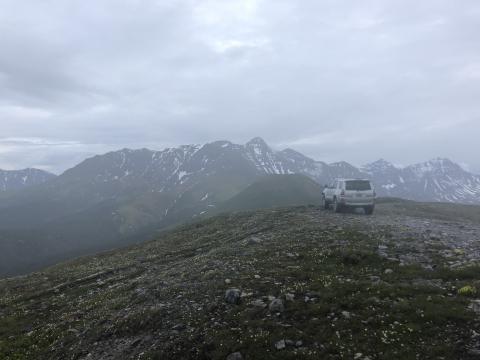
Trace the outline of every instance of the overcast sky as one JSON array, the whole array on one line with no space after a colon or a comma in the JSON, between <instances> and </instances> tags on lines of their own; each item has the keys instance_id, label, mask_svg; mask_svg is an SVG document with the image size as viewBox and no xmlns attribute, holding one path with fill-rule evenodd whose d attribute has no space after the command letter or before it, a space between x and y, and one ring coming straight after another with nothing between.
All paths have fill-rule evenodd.
<instances>
[{"instance_id":1,"label":"overcast sky","mask_svg":"<svg viewBox=\"0 0 480 360\"><path fill-rule=\"evenodd\" d=\"M169 146L226 139L240 143L260 135L275 149L291 147L319 160L329 161L345 160L357 165L383 158L401 166L435 157L448 157L480 174L480 2L476 0L449 1L435 0L327 0L223 0L213 1L191 0L79 0L0 0L0 168L9 169L36 167L59 172L93 154L126 147L159 149Z\"/></svg>"}]
</instances>

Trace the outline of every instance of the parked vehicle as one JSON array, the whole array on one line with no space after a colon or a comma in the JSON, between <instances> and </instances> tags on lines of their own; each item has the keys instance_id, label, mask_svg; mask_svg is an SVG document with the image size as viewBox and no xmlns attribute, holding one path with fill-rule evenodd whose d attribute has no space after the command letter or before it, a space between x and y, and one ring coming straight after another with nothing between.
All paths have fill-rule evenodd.
<instances>
[{"instance_id":1,"label":"parked vehicle","mask_svg":"<svg viewBox=\"0 0 480 360\"><path fill-rule=\"evenodd\" d=\"M362 179L337 179L330 185L325 187L322 193L323 208L328 210L331 206L334 211L338 213L347 208L363 208L366 214L370 215L374 212L376 195L373 185L370 180Z\"/></svg>"}]
</instances>

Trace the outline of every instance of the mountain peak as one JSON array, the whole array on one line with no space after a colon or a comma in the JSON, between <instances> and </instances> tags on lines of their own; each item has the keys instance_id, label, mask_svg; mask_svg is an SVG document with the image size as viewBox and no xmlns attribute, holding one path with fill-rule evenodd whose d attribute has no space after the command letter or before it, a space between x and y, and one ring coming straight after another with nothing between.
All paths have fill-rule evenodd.
<instances>
[{"instance_id":1,"label":"mountain peak","mask_svg":"<svg viewBox=\"0 0 480 360\"><path fill-rule=\"evenodd\" d=\"M354 168L354 166L349 163L345 161L340 161L339 162L335 162L328 164L332 167L339 168Z\"/></svg>"},{"instance_id":2,"label":"mountain peak","mask_svg":"<svg viewBox=\"0 0 480 360\"><path fill-rule=\"evenodd\" d=\"M254 137L254 138L247 142L246 145L247 147L252 146L257 146L264 147L268 148L269 147L267 143L265 142L263 138L259 137Z\"/></svg>"},{"instance_id":3,"label":"mountain peak","mask_svg":"<svg viewBox=\"0 0 480 360\"><path fill-rule=\"evenodd\" d=\"M456 168L460 166L449 159L447 158L436 157L438 158L434 158L422 163L411 165L414 167L426 167L431 169L448 168Z\"/></svg>"},{"instance_id":4,"label":"mountain peak","mask_svg":"<svg viewBox=\"0 0 480 360\"><path fill-rule=\"evenodd\" d=\"M379 159L371 163L365 165L361 168L365 171L370 172L386 171L385 170L396 168L393 164L386 160L382 158Z\"/></svg>"},{"instance_id":5,"label":"mountain peak","mask_svg":"<svg viewBox=\"0 0 480 360\"><path fill-rule=\"evenodd\" d=\"M246 143L245 147L247 151L254 154L253 156L256 157L260 156L264 156L267 154L271 154L272 152L271 148L268 145L263 139L259 137L255 137L248 142Z\"/></svg>"},{"instance_id":6,"label":"mountain peak","mask_svg":"<svg viewBox=\"0 0 480 360\"><path fill-rule=\"evenodd\" d=\"M46 182L56 177L56 175L41 169L33 168L25 168L27 169L15 170L0 170L0 192L3 192L11 190L19 190L26 187L34 185L38 185Z\"/></svg>"},{"instance_id":7,"label":"mountain peak","mask_svg":"<svg viewBox=\"0 0 480 360\"><path fill-rule=\"evenodd\" d=\"M216 141L209 144L215 147L219 147L223 148L230 147L234 144L233 143L227 140L220 140Z\"/></svg>"},{"instance_id":8,"label":"mountain peak","mask_svg":"<svg viewBox=\"0 0 480 360\"><path fill-rule=\"evenodd\" d=\"M432 164L441 165L439 166L446 165L456 165L454 162L447 158L437 157L436 158L430 159L428 162Z\"/></svg>"},{"instance_id":9,"label":"mountain peak","mask_svg":"<svg viewBox=\"0 0 480 360\"><path fill-rule=\"evenodd\" d=\"M413 171L418 177L422 177L426 174L459 174L465 172L460 165L446 158L434 158L425 162L412 165L406 168Z\"/></svg>"}]
</instances>

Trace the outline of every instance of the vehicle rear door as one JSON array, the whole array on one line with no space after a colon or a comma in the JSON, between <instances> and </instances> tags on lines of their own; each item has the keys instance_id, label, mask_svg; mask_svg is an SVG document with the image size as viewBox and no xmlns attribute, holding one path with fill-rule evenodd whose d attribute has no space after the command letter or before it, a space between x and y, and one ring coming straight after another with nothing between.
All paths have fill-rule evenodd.
<instances>
[{"instance_id":1,"label":"vehicle rear door","mask_svg":"<svg viewBox=\"0 0 480 360\"><path fill-rule=\"evenodd\" d=\"M364 180L348 180L345 185L345 195L349 202L358 203L371 202L374 196L373 186L371 185L370 181Z\"/></svg>"}]
</instances>

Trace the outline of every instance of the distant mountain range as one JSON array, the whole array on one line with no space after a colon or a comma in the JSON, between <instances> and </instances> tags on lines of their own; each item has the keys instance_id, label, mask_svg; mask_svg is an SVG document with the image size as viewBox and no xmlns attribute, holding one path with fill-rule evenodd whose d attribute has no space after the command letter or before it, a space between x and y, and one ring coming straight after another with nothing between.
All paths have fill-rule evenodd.
<instances>
[{"instance_id":1,"label":"distant mountain range","mask_svg":"<svg viewBox=\"0 0 480 360\"><path fill-rule=\"evenodd\" d=\"M160 193L186 189L200 177L213 174L230 168L243 179L268 174L305 174L321 184L327 184L340 177L353 178L359 177L373 179L379 196L393 196L412 200L480 204L480 176L467 172L459 165L447 159L436 158L426 162L399 168L382 159L358 168L346 162L328 163L314 160L294 150L273 151L262 138L254 138L245 145L239 145L226 141L218 141L201 146L197 145L182 146L161 151L125 149L97 156L87 160L60 176L64 185L76 177L79 183L83 181L105 188L106 183L115 185L106 193L97 190L99 199L121 195L122 189L129 186L144 187ZM57 176L35 168L15 171L0 170L0 191L14 191L53 180ZM228 165L224 159L232 160Z\"/></svg>"},{"instance_id":2,"label":"distant mountain range","mask_svg":"<svg viewBox=\"0 0 480 360\"><path fill-rule=\"evenodd\" d=\"M30 186L41 184L49 180L53 179L55 175L48 172L42 170L29 168L30 169L8 171L0 169L0 192L15 191L23 189Z\"/></svg>"},{"instance_id":3,"label":"distant mountain range","mask_svg":"<svg viewBox=\"0 0 480 360\"><path fill-rule=\"evenodd\" d=\"M480 204L480 177L467 172L458 165L446 159L438 159L400 169L383 160L358 168L344 162L329 164L311 159L291 149L274 151L260 138L254 138L243 146L227 141L218 141L201 146L191 145L157 151L125 149L90 158L57 176L36 170L0 172L0 189L4 194L0 203L0 274L29 270L69 257L143 240L156 229L162 229L180 222L218 212L218 209L231 209L236 196L243 191L248 195L238 200L242 208L252 208L244 200L250 196L251 200L264 189L265 184L246 189L266 175L295 174L304 175L322 185L330 183L336 178L371 178L374 182L379 196L391 196L424 201L439 201ZM290 191L299 194L298 199L311 195L314 185L297 178L276 184L282 193ZM282 194L281 204L297 201ZM306 187L302 193L298 191L301 182Z\"/></svg>"}]
</instances>

